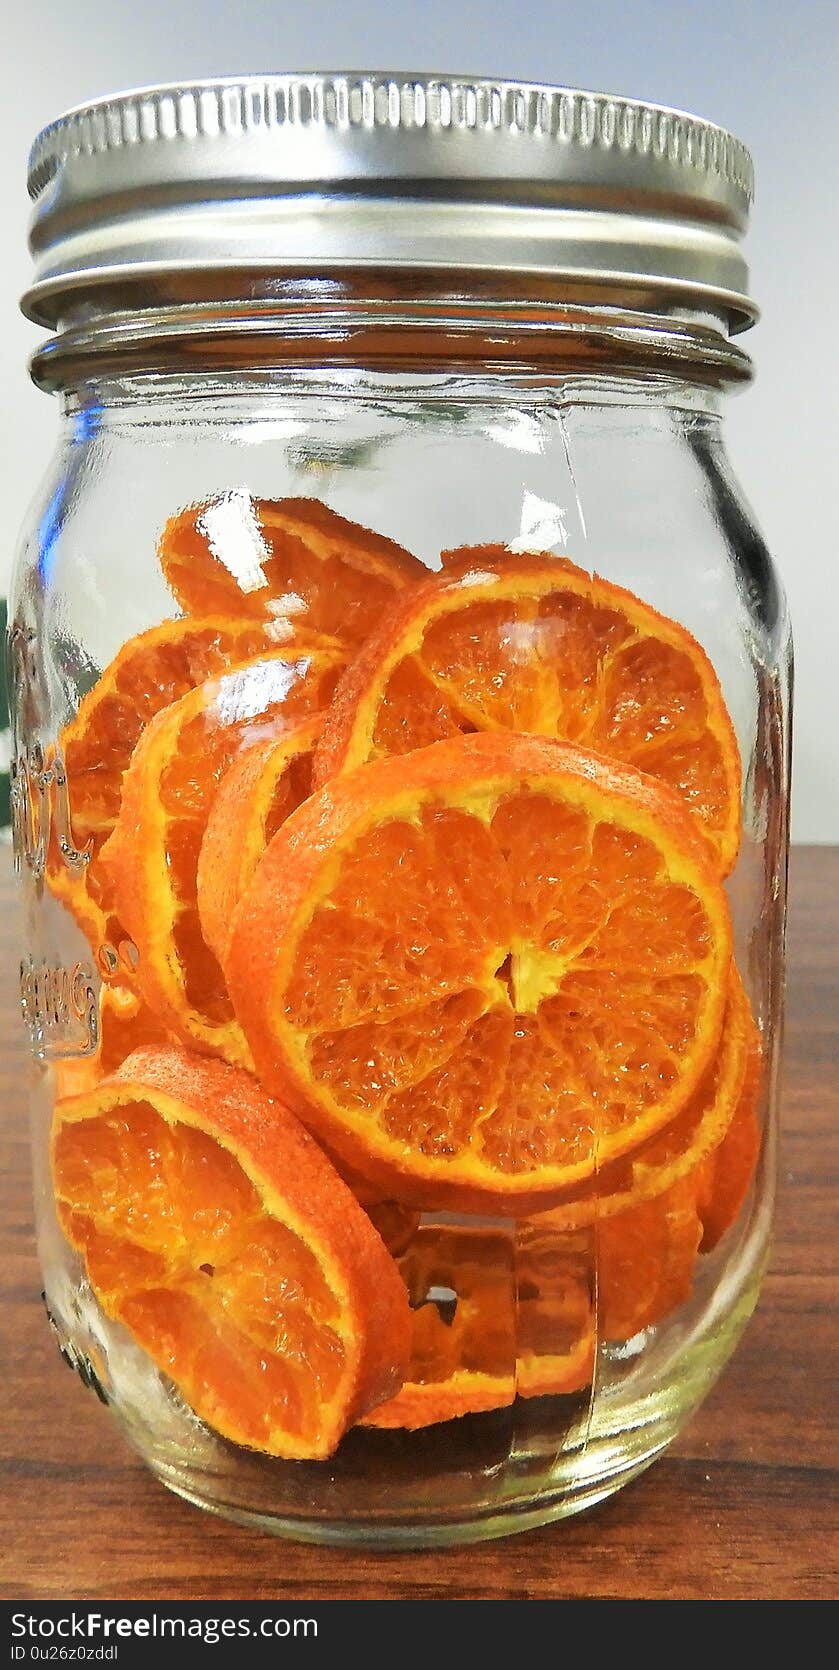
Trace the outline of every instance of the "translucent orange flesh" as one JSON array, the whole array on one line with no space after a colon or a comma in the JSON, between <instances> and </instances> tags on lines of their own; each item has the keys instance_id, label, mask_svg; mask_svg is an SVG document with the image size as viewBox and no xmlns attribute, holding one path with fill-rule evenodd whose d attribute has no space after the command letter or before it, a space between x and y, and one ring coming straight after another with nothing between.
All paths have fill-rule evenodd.
<instances>
[{"instance_id":1,"label":"translucent orange flesh","mask_svg":"<svg viewBox=\"0 0 839 1670\"><path fill-rule=\"evenodd\" d=\"M60 732L59 755L66 781L70 815L69 839L80 860L69 865L55 836L47 860L47 878L56 894L68 903L97 951L104 943L116 952L126 936L115 912L112 886L99 861L101 850L113 830L119 811L123 776L142 730L156 714L209 677L257 654L266 644L265 630L254 623L215 618L168 622L128 640L81 705L75 718ZM114 957L112 971L118 978L126 976Z\"/></svg>"},{"instance_id":2,"label":"translucent orange flesh","mask_svg":"<svg viewBox=\"0 0 839 1670\"><path fill-rule=\"evenodd\" d=\"M503 799L488 823L463 808L429 806L410 823L389 820L344 853L336 879L302 935L285 997L285 1015L304 1041L309 1075L339 1107L362 1117L374 1147L380 1135L406 1152L447 1159L469 1149L496 1172L509 1174L586 1162L613 1136L645 1130L645 1115L677 1087L684 1061L695 1048L714 929L696 892L668 878L662 854L651 841L541 795L524 791Z\"/></svg>"},{"instance_id":3,"label":"translucent orange flesh","mask_svg":"<svg viewBox=\"0 0 839 1670\"><path fill-rule=\"evenodd\" d=\"M365 1417L364 1425L415 1429L467 1413L509 1405L515 1395L516 1325L512 1248L508 1236L498 1233L430 1226L419 1230L398 1263L412 1306L412 1357L406 1382L396 1396Z\"/></svg>"},{"instance_id":4,"label":"translucent orange flesh","mask_svg":"<svg viewBox=\"0 0 839 1670\"><path fill-rule=\"evenodd\" d=\"M511 558L507 552L477 575L443 576L438 592L426 584L413 606L396 607L392 633L384 622L356 677L348 675L352 695L336 714L339 762L349 766L380 755L399 754L458 733L497 728L562 738L647 772L676 790L716 842L724 872L734 863L739 837L739 760L736 742L714 672L699 645L676 623L659 616L631 594L558 560Z\"/></svg>"},{"instance_id":5,"label":"translucent orange flesh","mask_svg":"<svg viewBox=\"0 0 839 1670\"><path fill-rule=\"evenodd\" d=\"M703 1165L712 1166L714 1153L736 1119L742 1125L747 1103L754 1118L751 1063L760 1060L760 1041L737 970L732 966L729 1001L719 1047L711 1065L679 1114L662 1130L635 1151L599 1168L595 1176L540 1220L562 1230L574 1230L626 1211L629 1207L664 1194L671 1184L690 1174L698 1189Z\"/></svg>"},{"instance_id":6,"label":"translucent orange flesh","mask_svg":"<svg viewBox=\"0 0 839 1670\"><path fill-rule=\"evenodd\" d=\"M395 543L344 518L313 499L257 500L244 492L233 492L188 508L168 521L160 542L160 559L166 579L181 605L191 613L228 612L242 617L286 624L291 632L304 628L348 646L361 644L400 589L427 574L420 563Z\"/></svg>"},{"instance_id":7,"label":"translucent orange flesh","mask_svg":"<svg viewBox=\"0 0 839 1670\"><path fill-rule=\"evenodd\" d=\"M625 1342L666 1315L689 1297L702 1231L696 1208L695 1186L688 1180L674 1184L665 1194L596 1225L598 1285L598 1316L602 1338Z\"/></svg>"},{"instance_id":8,"label":"translucent orange flesh","mask_svg":"<svg viewBox=\"0 0 839 1670\"><path fill-rule=\"evenodd\" d=\"M127 1099L120 1107L100 1116L60 1123L56 1134L54 1164L60 1221L70 1240L84 1252L90 1278L106 1312L124 1323L161 1368L175 1381L201 1418L241 1442L265 1449L278 1428L293 1442L318 1426L323 1405L333 1397L345 1366L337 1300L311 1250L288 1227L274 1219L234 1156L198 1128L165 1122L148 1102Z\"/></svg>"}]
</instances>

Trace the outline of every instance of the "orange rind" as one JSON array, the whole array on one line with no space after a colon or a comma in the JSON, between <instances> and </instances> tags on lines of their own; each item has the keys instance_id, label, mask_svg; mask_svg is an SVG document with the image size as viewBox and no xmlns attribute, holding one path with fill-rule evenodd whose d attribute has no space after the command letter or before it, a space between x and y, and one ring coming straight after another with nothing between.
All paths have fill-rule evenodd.
<instances>
[{"instance_id":1,"label":"orange rind","mask_svg":"<svg viewBox=\"0 0 839 1670\"><path fill-rule=\"evenodd\" d=\"M248 886L267 844L288 816L311 794L313 753L322 724L322 716L318 715L295 725L278 737L265 737L236 758L225 773L211 805L199 855L197 871L197 901L203 937L223 967L235 909Z\"/></svg>"}]
</instances>

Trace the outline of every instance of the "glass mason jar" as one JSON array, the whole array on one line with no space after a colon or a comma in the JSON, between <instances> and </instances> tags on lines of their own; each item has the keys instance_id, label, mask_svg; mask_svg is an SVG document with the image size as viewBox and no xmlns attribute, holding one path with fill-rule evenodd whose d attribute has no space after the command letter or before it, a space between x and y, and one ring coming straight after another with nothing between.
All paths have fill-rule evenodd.
<instances>
[{"instance_id":1,"label":"glass mason jar","mask_svg":"<svg viewBox=\"0 0 839 1670\"><path fill-rule=\"evenodd\" d=\"M22 542L10 616L16 850L27 897L21 1000L32 1043L36 1190L46 1301L61 1347L162 1481L194 1502L302 1539L421 1544L502 1534L586 1508L637 1474L671 1441L719 1375L758 1296L771 1219L787 831L790 638L781 587L723 449L719 396L750 373L731 337L753 320L739 244L751 195L748 153L720 129L655 107L557 89L381 76L279 77L128 94L62 119L37 140L32 159L34 286L23 305L54 333L34 358L35 380L61 394L61 438Z\"/></svg>"}]
</instances>

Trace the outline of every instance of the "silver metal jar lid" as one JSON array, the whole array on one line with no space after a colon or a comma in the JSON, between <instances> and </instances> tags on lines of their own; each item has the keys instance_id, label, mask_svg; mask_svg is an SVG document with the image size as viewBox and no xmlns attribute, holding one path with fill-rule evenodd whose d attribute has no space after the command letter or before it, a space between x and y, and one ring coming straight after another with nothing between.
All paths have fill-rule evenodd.
<instances>
[{"instance_id":1,"label":"silver metal jar lid","mask_svg":"<svg viewBox=\"0 0 839 1670\"><path fill-rule=\"evenodd\" d=\"M61 117L37 137L29 162L35 280L21 304L30 317L46 325L123 305L151 282L157 301L205 298L235 273L257 280L369 268L507 274L567 282L570 292L606 288L611 299L716 314L735 332L754 319L741 245L752 195L753 167L746 148L725 130L680 112L624 98L533 84L412 74L348 72L235 78L145 89L97 101Z\"/></svg>"}]
</instances>

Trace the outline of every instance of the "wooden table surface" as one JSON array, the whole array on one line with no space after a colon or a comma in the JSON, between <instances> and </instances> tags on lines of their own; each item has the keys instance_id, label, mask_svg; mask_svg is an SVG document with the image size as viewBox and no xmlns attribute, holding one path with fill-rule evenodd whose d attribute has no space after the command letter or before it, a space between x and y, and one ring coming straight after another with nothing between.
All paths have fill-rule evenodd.
<instances>
[{"instance_id":1,"label":"wooden table surface","mask_svg":"<svg viewBox=\"0 0 839 1670\"><path fill-rule=\"evenodd\" d=\"M4 1295L6 1379L0 1538L0 1593L5 1599L96 1600L606 1598L826 1599L838 1596L836 1415L839 1405L836 1182L839 1170L839 1048L836 976L839 939L839 848L797 848L792 863L789 988L780 1199L774 1254L758 1310L722 1379L676 1445L643 1476L598 1509L546 1529L462 1550L377 1554L293 1545L213 1519L168 1494L129 1451L107 1413L64 1366L45 1323L33 1245L28 1146L23 1090L23 1042L16 997L17 950L7 888L0 894L3 992L0 1010L0 1084L5 1092L2 1280Z\"/></svg>"}]
</instances>

